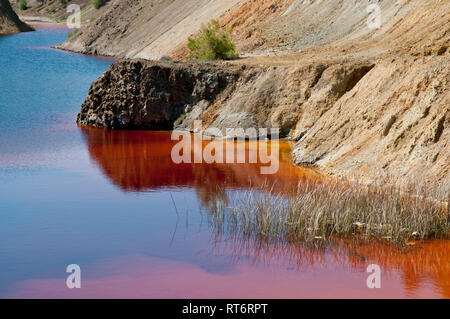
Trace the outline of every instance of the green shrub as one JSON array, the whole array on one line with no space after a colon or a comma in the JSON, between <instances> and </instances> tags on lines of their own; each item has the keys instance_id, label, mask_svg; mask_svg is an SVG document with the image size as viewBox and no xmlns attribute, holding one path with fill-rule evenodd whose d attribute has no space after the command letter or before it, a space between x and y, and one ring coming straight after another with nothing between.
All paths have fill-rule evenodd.
<instances>
[{"instance_id":1,"label":"green shrub","mask_svg":"<svg viewBox=\"0 0 450 319\"><path fill-rule=\"evenodd\" d=\"M19 9L22 10L27 10L28 6L27 5L27 0L20 0L19 3Z\"/></svg>"},{"instance_id":2,"label":"green shrub","mask_svg":"<svg viewBox=\"0 0 450 319\"><path fill-rule=\"evenodd\" d=\"M193 38L188 38L188 47L190 51L190 57L200 61L215 60L223 59L224 60L237 58L240 55L236 52L236 48L231 38L231 28L223 29L217 20L212 20L207 26L203 26L199 35Z\"/></svg>"},{"instance_id":3,"label":"green shrub","mask_svg":"<svg viewBox=\"0 0 450 319\"><path fill-rule=\"evenodd\" d=\"M110 0L91 0L91 4L97 9L98 9L107 3Z\"/></svg>"}]
</instances>

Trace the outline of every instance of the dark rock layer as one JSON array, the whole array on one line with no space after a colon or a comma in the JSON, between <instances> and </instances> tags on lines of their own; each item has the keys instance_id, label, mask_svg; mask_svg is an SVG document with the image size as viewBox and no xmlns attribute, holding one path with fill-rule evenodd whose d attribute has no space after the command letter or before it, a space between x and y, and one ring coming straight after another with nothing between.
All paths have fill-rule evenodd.
<instances>
[{"instance_id":1,"label":"dark rock layer","mask_svg":"<svg viewBox=\"0 0 450 319\"><path fill-rule=\"evenodd\" d=\"M216 95L236 79L237 73L224 71L220 68L209 64L194 65L134 60L135 61L122 61L115 64L100 78L92 84L91 88L78 116L77 123L86 125L116 129L143 129L158 130L173 129L175 121L188 110L200 102L208 103L214 100Z\"/></svg>"}]
</instances>

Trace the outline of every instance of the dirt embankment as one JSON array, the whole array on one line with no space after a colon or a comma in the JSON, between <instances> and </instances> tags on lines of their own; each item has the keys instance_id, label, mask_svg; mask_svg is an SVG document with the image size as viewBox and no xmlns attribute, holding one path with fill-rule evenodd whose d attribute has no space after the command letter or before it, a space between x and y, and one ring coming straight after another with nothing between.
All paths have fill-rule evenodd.
<instances>
[{"instance_id":1,"label":"dirt embankment","mask_svg":"<svg viewBox=\"0 0 450 319\"><path fill-rule=\"evenodd\" d=\"M8 0L0 0L0 34L14 33L21 32L31 31L34 29L20 20L17 15L12 8Z\"/></svg>"},{"instance_id":2,"label":"dirt embankment","mask_svg":"<svg viewBox=\"0 0 450 319\"><path fill-rule=\"evenodd\" d=\"M330 174L347 176L355 174L370 181L386 174L399 179L427 182L434 186L442 184L450 185L450 58L450 2L443 0L392 1L378 0L381 22L378 28L368 28L375 18L366 10L371 1L359 0L337 1L263 1L260 7L253 0L240 1L221 17L222 24L234 27L239 48L251 56L240 60L213 64L163 63L140 61L120 62L92 87L79 119L81 123L112 127L109 123L140 123L133 120L143 116L158 117L165 113L154 110L177 110L166 118L164 128L171 126L192 129L193 119L202 119L205 126L224 128L230 127L281 128L281 135L298 141L293 149L294 161L299 164L310 164L318 166ZM89 47L119 50L119 55L126 56L130 52L122 49L121 41L132 41L126 35L129 29L138 32L131 19L122 31L123 37L107 32L111 39L95 37ZM184 93L176 89L180 77L190 78L191 84L182 86L188 89ZM175 42L161 48L161 54L171 48L181 54L184 48ZM213 93L206 98L195 94L197 84L206 92L213 86ZM172 33L159 29L159 39L165 39ZM152 48L153 42L146 42L143 36L141 48ZM157 51L139 49L130 56ZM173 24L179 27L190 20L185 19ZM222 76L231 76L229 81L216 80ZM137 64L145 73L135 73ZM161 1L161 7L171 1ZM111 10L111 23L115 19ZM100 45L95 39L103 39Z\"/></svg>"}]
</instances>

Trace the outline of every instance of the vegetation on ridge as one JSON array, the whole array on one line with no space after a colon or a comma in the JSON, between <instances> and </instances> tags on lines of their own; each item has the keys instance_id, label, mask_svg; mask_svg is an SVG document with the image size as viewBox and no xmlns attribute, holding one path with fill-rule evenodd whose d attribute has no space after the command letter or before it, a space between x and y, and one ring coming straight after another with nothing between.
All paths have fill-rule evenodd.
<instances>
[{"instance_id":1,"label":"vegetation on ridge","mask_svg":"<svg viewBox=\"0 0 450 319\"><path fill-rule=\"evenodd\" d=\"M232 29L228 28L221 28L219 22L216 20L211 20L207 26L203 26L199 35L188 39L188 47L190 51L190 57L200 61L217 60L223 60L234 59L239 56L236 51L236 47L231 38Z\"/></svg>"}]
</instances>

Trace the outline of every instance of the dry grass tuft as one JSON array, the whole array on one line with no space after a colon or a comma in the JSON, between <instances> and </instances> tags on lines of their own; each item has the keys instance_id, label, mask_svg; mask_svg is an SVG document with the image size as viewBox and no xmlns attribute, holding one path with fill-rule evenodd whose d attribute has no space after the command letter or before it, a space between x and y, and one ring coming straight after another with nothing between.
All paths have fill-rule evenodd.
<instances>
[{"instance_id":1,"label":"dry grass tuft","mask_svg":"<svg viewBox=\"0 0 450 319\"><path fill-rule=\"evenodd\" d=\"M375 239L400 244L412 239L421 240L450 237L450 213L447 203L437 200L424 187L410 186L404 191L393 186L351 185L335 182L323 183L313 181L298 185L297 191L292 195L277 194L271 189L267 189L263 192L251 191L230 194L231 198L222 197L210 205L210 222L217 232L238 233L243 236L252 237L269 241L273 243L282 242L309 242L329 239L333 237L342 238Z\"/></svg>"}]
</instances>

